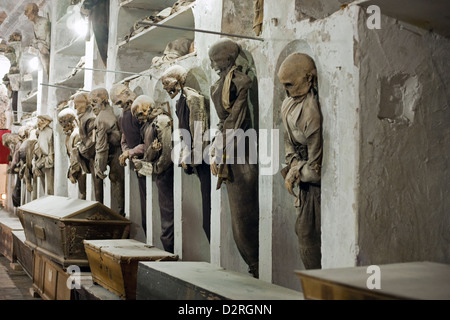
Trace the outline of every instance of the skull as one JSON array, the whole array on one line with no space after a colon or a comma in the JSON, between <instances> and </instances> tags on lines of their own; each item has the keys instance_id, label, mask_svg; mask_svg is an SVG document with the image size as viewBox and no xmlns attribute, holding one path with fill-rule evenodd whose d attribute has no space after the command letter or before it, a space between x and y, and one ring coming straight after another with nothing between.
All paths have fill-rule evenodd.
<instances>
[{"instance_id":1,"label":"skull","mask_svg":"<svg viewBox=\"0 0 450 320\"><path fill-rule=\"evenodd\" d=\"M102 110L109 104L109 96L108 91L104 88L99 88L92 90L89 94L89 101L92 108L93 113L97 116L100 112Z\"/></svg>"},{"instance_id":2,"label":"skull","mask_svg":"<svg viewBox=\"0 0 450 320\"><path fill-rule=\"evenodd\" d=\"M24 11L24 15L27 16L30 21L32 21L34 20L37 15L38 17L39 7L34 3L29 3L25 6Z\"/></svg>"},{"instance_id":3,"label":"skull","mask_svg":"<svg viewBox=\"0 0 450 320\"><path fill-rule=\"evenodd\" d=\"M166 72L162 75L161 80L164 88L172 99L175 98L182 89L185 83L187 75L186 69L180 66L175 65L166 70Z\"/></svg>"},{"instance_id":4,"label":"skull","mask_svg":"<svg viewBox=\"0 0 450 320\"><path fill-rule=\"evenodd\" d=\"M12 151L14 150L15 145L21 141L21 139L18 134L12 133L6 133L1 137L2 139L2 145L8 148Z\"/></svg>"},{"instance_id":5,"label":"skull","mask_svg":"<svg viewBox=\"0 0 450 320\"><path fill-rule=\"evenodd\" d=\"M185 6L187 6L196 0L178 0L172 7L171 14L173 14L177 12L182 10Z\"/></svg>"},{"instance_id":6,"label":"skull","mask_svg":"<svg viewBox=\"0 0 450 320\"><path fill-rule=\"evenodd\" d=\"M302 97L308 93L312 86L317 80L317 71L314 62L310 56L300 53L293 53L286 58L281 65L278 74L278 78L285 88L289 97L295 98Z\"/></svg>"},{"instance_id":7,"label":"skull","mask_svg":"<svg viewBox=\"0 0 450 320\"><path fill-rule=\"evenodd\" d=\"M224 38L215 43L209 50L209 57L211 61L211 68L220 74L221 73L228 70L232 66L233 66L235 62L241 51L240 47L237 43L230 39Z\"/></svg>"},{"instance_id":8,"label":"skull","mask_svg":"<svg viewBox=\"0 0 450 320\"><path fill-rule=\"evenodd\" d=\"M131 111L133 116L134 116L138 119L140 123L144 123L151 119L151 115L154 109L155 104L152 98L148 96L144 95L140 95L142 96L137 97L133 103L131 107Z\"/></svg>"},{"instance_id":9,"label":"skull","mask_svg":"<svg viewBox=\"0 0 450 320\"><path fill-rule=\"evenodd\" d=\"M86 93L81 92L76 94L74 94L72 102L73 100L74 109L76 110L78 118L84 115L89 107L89 101L88 94Z\"/></svg>"},{"instance_id":10,"label":"skull","mask_svg":"<svg viewBox=\"0 0 450 320\"><path fill-rule=\"evenodd\" d=\"M38 126L39 130L43 130L46 127L52 122L52 118L50 116L46 115L38 115Z\"/></svg>"},{"instance_id":11,"label":"skull","mask_svg":"<svg viewBox=\"0 0 450 320\"><path fill-rule=\"evenodd\" d=\"M76 116L75 111L69 108L66 108L61 111L58 115L58 121L66 135L70 135L76 127Z\"/></svg>"},{"instance_id":12,"label":"skull","mask_svg":"<svg viewBox=\"0 0 450 320\"><path fill-rule=\"evenodd\" d=\"M118 106L127 110L135 99L136 98L136 94L132 91L129 88L129 87L123 84L118 84L114 86L113 86L110 91L110 97L113 104Z\"/></svg>"},{"instance_id":13,"label":"skull","mask_svg":"<svg viewBox=\"0 0 450 320\"><path fill-rule=\"evenodd\" d=\"M31 128L29 125L24 125L20 127L18 131L18 135L21 141L23 141L29 137L29 135Z\"/></svg>"}]
</instances>

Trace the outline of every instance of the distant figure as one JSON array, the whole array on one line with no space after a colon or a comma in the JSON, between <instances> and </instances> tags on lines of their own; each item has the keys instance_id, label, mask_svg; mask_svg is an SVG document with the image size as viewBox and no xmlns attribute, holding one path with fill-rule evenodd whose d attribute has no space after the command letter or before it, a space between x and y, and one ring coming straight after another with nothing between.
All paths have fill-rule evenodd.
<instances>
[{"instance_id":1,"label":"distant figure","mask_svg":"<svg viewBox=\"0 0 450 320\"><path fill-rule=\"evenodd\" d=\"M34 37L33 46L39 50L41 58L47 76L49 73L50 51L51 27L50 21L46 18L38 15L39 11L39 7L34 3L30 3L25 6L25 11L24 13L33 24L34 33Z\"/></svg>"}]
</instances>

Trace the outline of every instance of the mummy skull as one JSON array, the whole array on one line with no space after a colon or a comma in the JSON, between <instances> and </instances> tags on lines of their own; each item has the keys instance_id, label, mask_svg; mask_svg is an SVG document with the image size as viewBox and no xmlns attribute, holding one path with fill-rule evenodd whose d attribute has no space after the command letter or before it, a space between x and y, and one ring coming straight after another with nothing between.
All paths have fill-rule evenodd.
<instances>
[{"instance_id":1,"label":"mummy skull","mask_svg":"<svg viewBox=\"0 0 450 320\"><path fill-rule=\"evenodd\" d=\"M92 108L93 113L97 115L99 114L101 110L103 110L105 106L109 104L109 96L108 91L104 88L99 88L92 90L89 94L89 102Z\"/></svg>"},{"instance_id":2,"label":"mummy skull","mask_svg":"<svg viewBox=\"0 0 450 320\"><path fill-rule=\"evenodd\" d=\"M135 93L129 89L129 87L123 84L118 84L114 86L113 86L111 90L110 91L110 98L113 105L116 105L121 108L125 108L124 107L132 104L136 97Z\"/></svg>"},{"instance_id":3,"label":"mummy skull","mask_svg":"<svg viewBox=\"0 0 450 320\"><path fill-rule=\"evenodd\" d=\"M293 53L286 58L281 65L278 74L278 78L285 88L289 97L295 98L304 96L308 93L317 77L317 72L315 64L311 57L305 54L299 53Z\"/></svg>"},{"instance_id":4,"label":"mummy skull","mask_svg":"<svg viewBox=\"0 0 450 320\"><path fill-rule=\"evenodd\" d=\"M148 96L144 95L140 95L142 96L137 97L133 103L131 107L131 109L132 115L136 117L139 121L141 123L147 122L154 108L155 104L152 98Z\"/></svg>"},{"instance_id":5,"label":"mummy skull","mask_svg":"<svg viewBox=\"0 0 450 320\"><path fill-rule=\"evenodd\" d=\"M185 83L187 75L186 69L180 66L176 65L166 70L166 72L162 75L161 80L164 88L172 99L175 98L182 89Z\"/></svg>"},{"instance_id":6,"label":"mummy skull","mask_svg":"<svg viewBox=\"0 0 450 320\"><path fill-rule=\"evenodd\" d=\"M72 109L66 108L61 111L58 115L58 121L66 135L70 135L72 133L76 126L75 119L76 121L76 115L74 111Z\"/></svg>"}]
</instances>

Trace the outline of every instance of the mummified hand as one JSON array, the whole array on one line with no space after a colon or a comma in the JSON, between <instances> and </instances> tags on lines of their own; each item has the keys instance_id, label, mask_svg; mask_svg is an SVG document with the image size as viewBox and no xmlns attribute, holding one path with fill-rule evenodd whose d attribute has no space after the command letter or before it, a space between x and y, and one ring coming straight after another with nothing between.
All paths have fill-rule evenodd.
<instances>
[{"instance_id":1,"label":"mummified hand","mask_svg":"<svg viewBox=\"0 0 450 320\"><path fill-rule=\"evenodd\" d=\"M152 148L154 151L158 151L162 149L162 145L157 138L152 142Z\"/></svg>"},{"instance_id":2,"label":"mummified hand","mask_svg":"<svg viewBox=\"0 0 450 320\"><path fill-rule=\"evenodd\" d=\"M119 162L121 166L126 166L126 161L129 157L129 151L127 150L123 152L119 157Z\"/></svg>"},{"instance_id":3,"label":"mummified hand","mask_svg":"<svg viewBox=\"0 0 450 320\"><path fill-rule=\"evenodd\" d=\"M218 167L215 161L213 161L210 166L211 172L214 176L217 176L218 172Z\"/></svg>"},{"instance_id":4,"label":"mummified hand","mask_svg":"<svg viewBox=\"0 0 450 320\"><path fill-rule=\"evenodd\" d=\"M285 181L285 185L290 194L297 197L293 190L295 186L300 184L300 166L293 166L291 168L286 176Z\"/></svg>"}]
</instances>

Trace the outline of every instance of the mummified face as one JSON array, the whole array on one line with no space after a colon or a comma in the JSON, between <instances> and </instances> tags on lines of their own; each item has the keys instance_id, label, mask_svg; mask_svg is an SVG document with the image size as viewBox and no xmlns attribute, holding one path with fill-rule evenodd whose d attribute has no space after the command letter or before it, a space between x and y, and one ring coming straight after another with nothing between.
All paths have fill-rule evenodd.
<instances>
[{"instance_id":1,"label":"mummified face","mask_svg":"<svg viewBox=\"0 0 450 320\"><path fill-rule=\"evenodd\" d=\"M134 116L138 119L140 123L144 123L150 120L150 116L154 108L155 104L152 98L148 96L144 95L140 95L142 96L137 97L133 103L131 107L131 111L133 116Z\"/></svg>"},{"instance_id":2,"label":"mummified face","mask_svg":"<svg viewBox=\"0 0 450 320\"><path fill-rule=\"evenodd\" d=\"M89 102L92 108L93 113L97 116L106 106L109 102L109 96L107 90L103 88L98 88L90 92L89 97Z\"/></svg>"},{"instance_id":3,"label":"mummified face","mask_svg":"<svg viewBox=\"0 0 450 320\"><path fill-rule=\"evenodd\" d=\"M162 83L164 88L172 99L174 99L182 89L184 85L187 75L187 71L183 67L179 66L173 66L166 71L161 78Z\"/></svg>"},{"instance_id":4,"label":"mummified face","mask_svg":"<svg viewBox=\"0 0 450 320\"><path fill-rule=\"evenodd\" d=\"M76 116L74 111L70 109L63 109L58 115L58 121L66 135L71 135L73 131L76 127Z\"/></svg>"},{"instance_id":5,"label":"mummified face","mask_svg":"<svg viewBox=\"0 0 450 320\"><path fill-rule=\"evenodd\" d=\"M136 97L136 94L127 87L127 86L123 84L119 84L115 86L110 90L110 96L111 102L121 108L127 109L129 108Z\"/></svg>"},{"instance_id":6,"label":"mummified face","mask_svg":"<svg viewBox=\"0 0 450 320\"><path fill-rule=\"evenodd\" d=\"M226 71L233 66L240 52L240 48L238 44L233 41L229 39L224 38L215 43L209 50L209 56L211 63L211 68L220 74Z\"/></svg>"},{"instance_id":7,"label":"mummified face","mask_svg":"<svg viewBox=\"0 0 450 320\"><path fill-rule=\"evenodd\" d=\"M74 107L77 113L78 118L79 117L83 116L86 112L88 108L89 105L88 96L86 93L79 93L74 96L73 101Z\"/></svg>"},{"instance_id":8,"label":"mummified face","mask_svg":"<svg viewBox=\"0 0 450 320\"><path fill-rule=\"evenodd\" d=\"M313 60L307 55L299 53L294 53L286 58L280 67L278 75L279 80L283 85L289 97L296 98L306 95L309 91L317 74L316 68Z\"/></svg>"}]
</instances>

